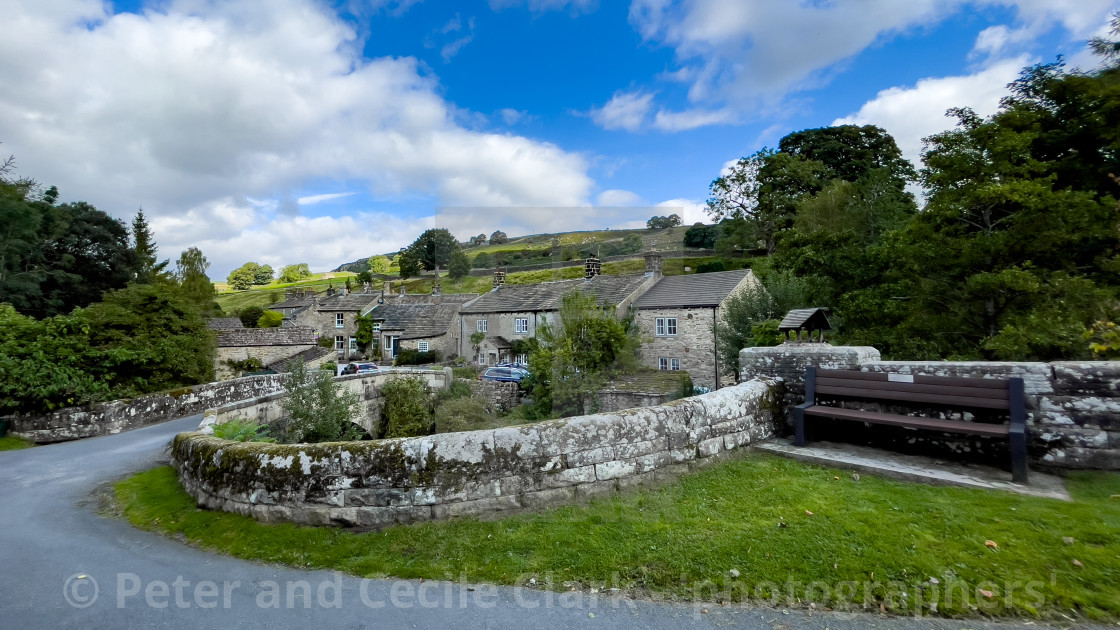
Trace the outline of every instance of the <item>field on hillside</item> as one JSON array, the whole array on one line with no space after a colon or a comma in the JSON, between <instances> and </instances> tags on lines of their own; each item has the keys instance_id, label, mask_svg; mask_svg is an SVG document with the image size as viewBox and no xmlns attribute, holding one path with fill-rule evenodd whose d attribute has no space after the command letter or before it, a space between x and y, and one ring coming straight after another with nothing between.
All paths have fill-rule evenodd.
<instances>
[{"instance_id":1,"label":"field on hillside","mask_svg":"<svg viewBox=\"0 0 1120 630\"><path fill-rule=\"evenodd\" d=\"M637 234L643 238L643 250L627 260L604 263L602 273L612 275L642 272L644 268L642 253L655 247L660 251L678 251L684 249L683 239L689 225L666 229L606 230L533 235L515 238L506 243L465 248L465 252L471 260L483 252L491 255L529 250L542 253L541 257L507 263L502 267L509 270L506 280L508 285L531 284L584 277L583 267L579 265L522 271L517 271L518 264L546 264L554 258L542 255L551 249L554 240L559 241L561 248L574 252L601 244L619 242L629 234ZM323 291L333 284L336 288L344 286L347 277L355 277L355 273L344 271L317 273L306 281L289 284L275 283L254 287L246 291L235 291L222 282L214 284L219 292L217 302L227 314L252 306L267 307L284 299L285 290L295 288ZM729 270L749 266L749 260L729 260L707 256L690 258L668 258L663 261L663 272L667 275L694 273L699 265L722 260ZM471 276L451 281L444 272L441 276L441 288L446 293L483 293L492 289L492 276ZM393 274L390 278L395 292L403 285L408 293L430 293L434 282L432 276L403 280ZM383 281L374 281L374 291L382 290Z\"/></svg>"}]
</instances>

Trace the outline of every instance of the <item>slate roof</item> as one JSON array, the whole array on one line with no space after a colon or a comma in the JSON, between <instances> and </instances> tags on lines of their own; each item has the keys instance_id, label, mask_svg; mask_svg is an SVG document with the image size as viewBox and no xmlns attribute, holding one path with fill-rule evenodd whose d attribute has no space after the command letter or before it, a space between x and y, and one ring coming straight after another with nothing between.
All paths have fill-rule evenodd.
<instances>
[{"instance_id":1,"label":"slate roof","mask_svg":"<svg viewBox=\"0 0 1120 630\"><path fill-rule=\"evenodd\" d=\"M383 304L372 310L369 314L374 320L382 320L381 330L402 330L401 339L418 339L436 337L446 334L454 321L459 311L459 304Z\"/></svg>"},{"instance_id":2,"label":"slate roof","mask_svg":"<svg viewBox=\"0 0 1120 630\"><path fill-rule=\"evenodd\" d=\"M270 309L277 310L284 308L300 308L310 306L315 293L309 290L304 296L300 297L294 296L283 301L269 306Z\"/></svg>"},{"instance_id":3,"label":"slate roof","mask_svg":"<svg viewBox=\"0 0 1120 630\"><path fill-rule=\"evenodd\" d=\"M242 329L244 326L240 319L236 317L232 317L228 318L213 318L208 321L208 328L212 330L221 330Z\"/></svg>"},{"instance_id":4,"label":"slate roof","mask_svg":"<svg viewBox=\"0 0 1120 630\"><path fill-rule=\"evenodd\" d=\"M638 309L705 307L717 307L735 288L744 278L751 274L750 270L735 270L731 271L663 277L634 303Z\"/></svg>"},{"instance_id":5,"label":"slate roof","mask_svg":"<svg viewBox=\"0 0 1120 630\"><path fill-rule=\"evenodd\" d=\"M511 342L502 336L491 336L486 339L496 348L501 349L511 349L513 346L512 342Z\"/></svg>"},{"instance_id":6,"label":"slate roof","mask_svg":"<svg viewBox=\"0 0 1120 630\"><path fill-rule=\"evenodd\" d=\"M507 285L483 295L473 302L464 305L460 312L465 314L558 311L563 295L572 290L594 293L599 304L606 306L617 306L638 289L647 279L644 275L632 274L630 275L599 275L589 280L581 279L557 281L526 285Z\"/></svg>"},{"instance_id":7,"label":"slate roof","mask_svg":"<svg viewBox=\"0 0 1120 630\"><path fill-rule=\"evenodd\" d=\"M809 308L805 309L794 309L788 312L780 323L779 328L780 331L789 330L797 330L804 327L818 330L822 328L825 330L831 330L830 324L826 315L828 308ZM813 324L810 326L806 324Z\"/></svg>"},{"instance_id":8,"label":"slate roof","mask_svg":"<svg viewBox=\"0 0 1120 630\"><path fill-rule=\"evenodd\" d=\"M379 292L372 303L366 307L368 309L366 313L371 312L373 308L394 305L427 304L453 304L458 305L471 301L479 296L475 293L451 294L444 294L436 297L430 294L409 294L403 295L395 294L385 295L383 303L378 305L377 301L382 299Z\"/></svg>"},{"instance_id":9,"label":"slate roof","mask_svg":"<svg viewBox=\"0 0 1120 630\"><path fill-rule=\"evenodd\" d=\"M370 294L350 293L346 295L336 295L320 299L318 311L323 312L342 312L361 311L379 298L379 294Z\"/></svg>"}]
</instances>

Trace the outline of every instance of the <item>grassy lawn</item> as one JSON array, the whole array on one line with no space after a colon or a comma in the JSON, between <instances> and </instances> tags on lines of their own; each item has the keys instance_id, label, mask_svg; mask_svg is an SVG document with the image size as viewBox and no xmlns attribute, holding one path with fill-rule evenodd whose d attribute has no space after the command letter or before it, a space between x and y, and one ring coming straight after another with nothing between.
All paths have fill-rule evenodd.
<instances>
[{"instance_id":1,"label":"grassy lawn","mask_svg":"<svg viewBox=\"0 0 1120 630\"><path fill-rule=\"evenodd\" d=\"M282 283L276 282L266 285L259 285L244 291L238 291L231 289L224 283L214 283L218 293L215 300L227 314L250 306L258 306L266 308L273 303L285 300L285 290L294 288L311 289L318 291L323 291L333 284L336 289L345 287L346 277L354 277L358 275L350 272L335 272L314 274L309 279L296 283ZM333 278L326 278L329 274ZM276 298L269 298L272 294Z\"/></svg>"},{"instance_id":2,"label":"grassy lawn","mask_svg":"<svg viewBox=\"0 0 1120 630\"><path fill-rule=\"evenodd\" d=\"M21 437L11 436L0 437L0 451L18 450L33 447L34 443Z\"/></svg>"},{"instance_id":3,"label":"grassy lawn","mask_svg":"<svg viewBox=\"0 0 1120 630\"><path fill-rule=\"evenodd\" d=\"M531 578L554 589L618 587L629 593L688 601L768 600L783 605L880 610L901 614L978 615L1120 619L1120 499L1120 474L1076 472L1068 481L1074 503L989 491L925 486L873 478L752 453L654 489L621 494L583 505L490 521L468 519L397 527L371 533L259 523L247 517L199 510L180 487L171 468L157 468L117 483L116 496L124 515L137 527L183 537L199 546L244 558L301 567L337 569L357 576L448 579L524 585Z\"/></svg>"}]
</instances>

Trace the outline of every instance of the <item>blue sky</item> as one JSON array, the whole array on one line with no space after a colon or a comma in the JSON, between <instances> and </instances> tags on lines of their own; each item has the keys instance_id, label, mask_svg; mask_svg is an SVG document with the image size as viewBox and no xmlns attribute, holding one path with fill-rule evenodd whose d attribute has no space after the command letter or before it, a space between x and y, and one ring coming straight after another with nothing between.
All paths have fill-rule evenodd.
<instances>
[{"instance_id":1,"label":"blue sky","mask_svg":"<svg viewBox=\"0 0 1120 630\"><path fill-rule=\"evenodd\" d=\"M123 219L143 205L165 257L194 244L210 258L215 279L249 259L276 266L303 261L318 269L407 245L426 227L448 227L460 238L501 229L511 234L642 225L651 214L682 213L687 221L703 220L707 186L728 162L776 143L790 131L845 122L882 125L916 161L923 137L949 127L945 108L965 105L990 114L1022 66L1065 56L1071 65L1092 66L1083 41L1103 30L1120 0L828 0L780 3L769 0L630 0L491 0L487 2L274 0L268 3L177 0L107 4L93 0L13 0L0 31L0 140L17 159L22 174L59 187L65 200L84 199Z\"/></svg>"}]
</instances>

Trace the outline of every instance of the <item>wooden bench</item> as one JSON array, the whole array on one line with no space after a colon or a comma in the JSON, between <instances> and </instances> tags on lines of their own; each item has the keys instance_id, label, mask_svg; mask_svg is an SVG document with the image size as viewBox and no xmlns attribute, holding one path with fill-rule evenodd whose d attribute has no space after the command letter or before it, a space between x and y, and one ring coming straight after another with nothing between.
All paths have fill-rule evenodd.
<instances>
[{"instance_id":1,"label":"wooden bench","mask_svg":"<svg viewBox=\"0 0 1120 630\"><path fill-rule=\"evenodd\" d=\"M893 374L837 370L823 370L808 366L805 381L806 396L804 403L794 408L795 445L802 446L807 443L806 418L811 417L854 421L944 432L1008 439L1010 443L1012 475L1015 482L1026 483L1028 475L1026 445L1026 411L1024 385L1021 378L1011 378L1006 380ZM867 411L819 404L816 400L818 396L902 404L931 405L962 409L1007 411L1010 417L1009 424L972 422Z\"/></svg>"}]
</instances>

